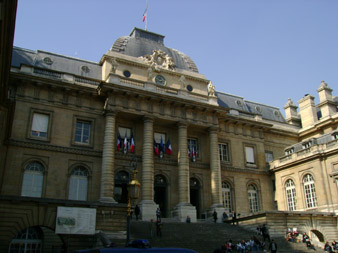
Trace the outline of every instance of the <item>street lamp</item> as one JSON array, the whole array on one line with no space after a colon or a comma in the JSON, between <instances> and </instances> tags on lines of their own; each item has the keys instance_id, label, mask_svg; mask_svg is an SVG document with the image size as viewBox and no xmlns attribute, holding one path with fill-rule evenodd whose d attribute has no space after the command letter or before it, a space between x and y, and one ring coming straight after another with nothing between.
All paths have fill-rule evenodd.
<instances>
[{"instance_id":1,"label":"street lamp","mask_svg":"<svg viewBox=\"0 0 338 253\"><path fill-rule=\"evenodd\" d=\"M129 244L130 238L130 224L132 208L132 203L140 197L140 189L141 185L137 179L136 177L137 171L137 159L135 156L131 162L131 164L133 175L132 180L129 182L128 187L128 197L127 216L127 231L126 246L130 245Z\"/></svg>"}]
</instances>

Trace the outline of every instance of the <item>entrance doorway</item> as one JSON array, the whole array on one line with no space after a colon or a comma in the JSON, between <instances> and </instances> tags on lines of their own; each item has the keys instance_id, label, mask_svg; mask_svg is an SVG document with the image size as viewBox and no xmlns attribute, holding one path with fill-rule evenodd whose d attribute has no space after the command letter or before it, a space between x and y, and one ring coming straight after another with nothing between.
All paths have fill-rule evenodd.
<instances>
[{"instance_id":1,"label":"entrance doorway","mask_svg":"<svg viewBox=\"0 0 338 253\"><path fill-rule=\"evenodd\" d=\"M119 203L128 203L128 191L129 177L129 173L125 171L119 171L115 176L114 196L114 199Z\"/></svg>"},{"instance_id":2,"label":"entrance doorway","mask_svg":"<svg viewBox=\"0 0 338 253\"><path fill-rule=\"evenodd\" d=\"M156 204L158 204L161 211L161 215L165 218L168 217L167 204L167 183L166 178L162 175L156 175L154 179L154 200Z\"/></svg>"},{"instance_id":3,"label":"entrance doorway","mask_svg":"<svg viewBox=\"0 0 338 253\"><path fill-rule=\"evenodd\" d=\"M197 218L200 218L200 185L199 181L195 178L190 178L190 203L194 206L195 206L197 213L196 212Z\"/></svg>"}]
</instances>

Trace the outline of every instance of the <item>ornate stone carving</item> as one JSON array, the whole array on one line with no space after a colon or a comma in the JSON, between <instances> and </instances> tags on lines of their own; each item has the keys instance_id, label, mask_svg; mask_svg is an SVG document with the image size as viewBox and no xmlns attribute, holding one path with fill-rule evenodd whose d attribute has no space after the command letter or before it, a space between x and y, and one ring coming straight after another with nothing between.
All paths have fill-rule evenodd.
<instances>
[{"instance_id":1,"label":"ornate stone carving","mask_svg":"<svg viewBox=\"0 0 338 253\"><path fill-rule=\"evenodd\" d=\"M161 50L153 50L153 54L151 55L147 55L139 57L144 60L147 64L152 65L156 68L160 67L165 69L172 70L174 69L175 65L173 59L166 53ZM148 71L149 73L149 68ZM149 79L149 74L148 77Z\"/></svg>"},{"instance_id":2,"label":"ornate stone carving","mask_svg":"<svg viewBox=\"0 0 338 253\"><path fill-rule=\"evenodd\" d=\"M181 87L179 88L184 89L185 89L187 84L186 81L185 76L183 75L181 75L180 79L179 77L179 82Z\"/></svg>"},{"instance_id":3,"label":"ornate stone carving","mask_svg":"<svg viewBox=\"0 0 338 253\"><path fill-rule=\"evenodd\" d=\"M211 80L208 85L208 96L215 97L215 87L212 83Z\"/></svg>"},{"instance_id":4,"label":"ornate stone carving","mask_svg":"<svg viewBox=\"0 0 338 253\"><path fill-rule=\"evenodd\" d=\"M114 57L113 59L112 57L111 62L112 66L111 67L110 73L114 73L115 75L117 67L119 65Z\"/></svg>"},{"instance_id":5,"label":"ornate stone carving","mask_svg":"<svg viewBox=\"0 0 338 253\"><path fill-rule=\"evenodd\" d=\"M148 69L147 75L147 79L148 81L152 81L153 75L154 77L155 67L155 63L151 63Z\"/></svg>"}]
</instances>

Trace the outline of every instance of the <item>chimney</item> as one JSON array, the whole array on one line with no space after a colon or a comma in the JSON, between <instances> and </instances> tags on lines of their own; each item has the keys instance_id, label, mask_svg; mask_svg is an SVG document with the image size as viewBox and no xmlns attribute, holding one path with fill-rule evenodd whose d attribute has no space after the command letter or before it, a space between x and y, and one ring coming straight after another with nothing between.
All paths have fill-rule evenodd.
<instances>
[{"instance_id":1,"label":"chimney","mask_svg":"<svg viewBox=\"0 0 338 253\"><path fill-rule=\"evenodd\" d=\"M316 109L314 101L314 97L308 94L306 94L303 98L298 101L300 111L299 109L299 113L300 115L302 126L302 128L305 128L311 126L317 121L318 121Z\"/></svg>"},{"instance_id":2,"label":"chimney","mask_svg":"<svg viewBox=\"0 0 338 253\"><path fill-rule=\"evenodd\" d=\"M297 110L298 107L294 104L292 100L289 98L285 106L284 107L286 118L287 122L292 125L300 126L301 125L300 118L298 115Z\"/></svg>"},{"instance_id":3,"label":"chimney","mask_svg":"<svg viewBox=\"0 0 338 253\"><path fill-rule=\"evenodd\" d=\"M332 95L332 89L323 81L321 81L321 83L318 89L317 90L319 96L320 102L318 105L318 108L319 106L321 112L322 118L325 118L331 116L336 113L336 105L333 100Z\"/></svg>"}]
</instances>

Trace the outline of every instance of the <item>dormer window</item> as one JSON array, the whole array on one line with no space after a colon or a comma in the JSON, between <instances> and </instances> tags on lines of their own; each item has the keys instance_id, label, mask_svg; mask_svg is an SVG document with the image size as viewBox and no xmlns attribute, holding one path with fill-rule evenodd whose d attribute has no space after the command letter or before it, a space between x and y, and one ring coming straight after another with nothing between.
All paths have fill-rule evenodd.
<instances>
[{"instance_id":1,"label":"dormer window","mask_svg":"<svg viewBox=\"0 0 338 253\"><path fill-rule=\"evenodd\" d=\"M338 142L338 132L336 132L332 133L331 137L332 135L332 140L337 140Z\"/></svg>"},{"instance_id":2,"label":"dormer window","mask_svg":"<svg viewBox=\"0 0 338 253\"><path fill-rule=\"evenodd\" d=\"M285 150L285 155L292 155L290 154L294 153L294 148L290 148Z\"/></svg>"},{"instance_id":3,"label":"dormer window","mask_svg":"<svg viewBox=\"0 0 338 253\"><path fill-rule=\"evenodd\" d=\"M307 149L311 147L312 146L312 142L310 141L303 143L302 146L303 149Z\"/></svg>"}]
</instances>

